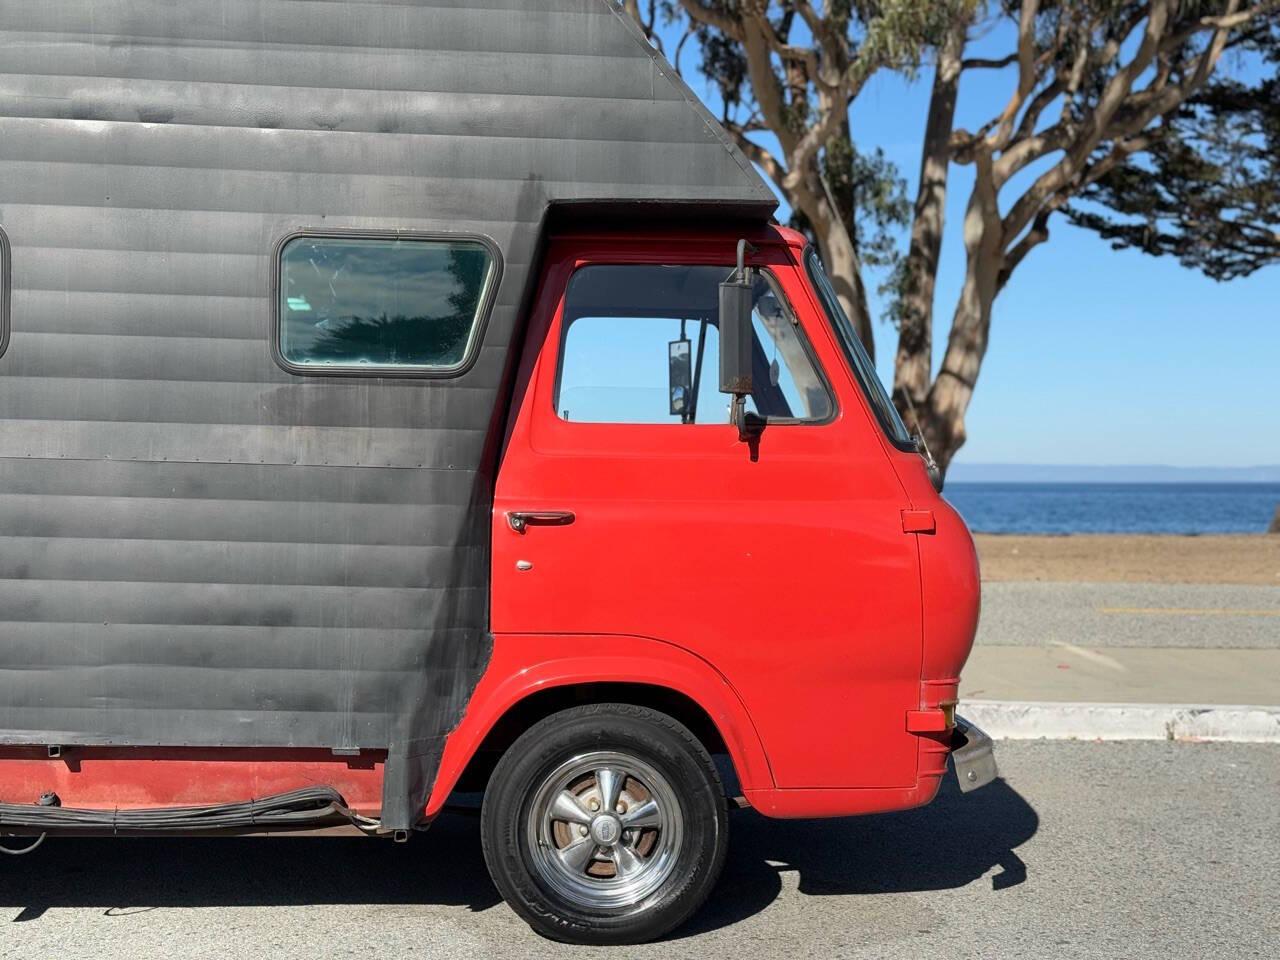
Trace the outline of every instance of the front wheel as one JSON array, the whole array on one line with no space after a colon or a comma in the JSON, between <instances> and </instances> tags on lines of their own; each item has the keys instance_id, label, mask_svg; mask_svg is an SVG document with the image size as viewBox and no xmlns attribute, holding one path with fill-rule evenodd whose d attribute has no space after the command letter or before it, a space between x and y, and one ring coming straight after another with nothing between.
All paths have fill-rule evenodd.
<instances>
[{"instance_id":1,"label":"front wheel","mask_svg":"<svg viewBox=\"0 0 1280 960\"><path fill-rule=\"evenodd\" d=\"M670 717L645 708L619 704L599 704L568 709L544 719L524 733L503 756L490 780L482 810L482 844L492 878L505 899L539 934L564 942L599 945L640 943L659 937L680 924L705 901L721 871L727 846L727 821L722 787L710 756L688 729Z\"/></svg>"}]
</instances>

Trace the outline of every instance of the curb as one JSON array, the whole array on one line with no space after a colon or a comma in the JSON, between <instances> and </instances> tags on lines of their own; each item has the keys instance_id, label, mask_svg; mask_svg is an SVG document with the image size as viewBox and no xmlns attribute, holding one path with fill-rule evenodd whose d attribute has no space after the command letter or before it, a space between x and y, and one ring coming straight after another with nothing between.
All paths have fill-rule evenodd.
<instances>
[{"instance_id":1,"label":"curb","mask_svg":"<svg viewBox=\"0 0 1280 960\"><path fill-rule=\"evenodd\" d=\"M1198 705L1131 703L1092 703L970 700L961 702L958 712L994 739L1061 739L1215 741L1258 743L1280 743L1280 707L1223 705Z\"/></svg>"}]
</instances>

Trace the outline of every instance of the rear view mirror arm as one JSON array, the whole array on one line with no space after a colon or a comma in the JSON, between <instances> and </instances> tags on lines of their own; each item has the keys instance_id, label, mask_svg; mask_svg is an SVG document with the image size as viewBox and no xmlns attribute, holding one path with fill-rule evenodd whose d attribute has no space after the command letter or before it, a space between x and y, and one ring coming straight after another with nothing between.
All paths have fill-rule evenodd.
<instances>
[{"instance_id":1,"label":"rear view mirror arm","mask_svg":"<svg viewBox=\"0 0 1280 960\"><path fill-rule=\"evenodd\" d=\"M758 248L747 240L743 238L738 240L736 255L736 268L738 277L742 280L749 279L746 273L745 257L748 252L753 254L758 252Z\"/></svg>"},{"instance_id":2,"label":"rear view mirror arm","mask_svg":"<svg viewBox=\"0 0 1280 960\"><path fill-rule=\"evenodd\" d=\"M700 389L707 330L709 322L705 317L699 321L699 333L692 384L691 396L689 402L689 422L696 423L698 400Z\"/></svg>"}]
</instances>

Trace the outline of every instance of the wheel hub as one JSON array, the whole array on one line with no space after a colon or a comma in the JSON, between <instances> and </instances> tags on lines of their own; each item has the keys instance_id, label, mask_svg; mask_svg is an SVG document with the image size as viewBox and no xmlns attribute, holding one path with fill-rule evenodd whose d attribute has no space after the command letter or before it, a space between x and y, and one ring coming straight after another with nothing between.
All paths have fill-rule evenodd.
<instances>
[{"instance_id":1,"label":"wheel hub","mask_svg":"<svg viewBox=\"0 0 1280 960\"><path fill-rule=\"evenodd\" d=\"M613 846L621 839L623 830L621 822L617 817L610 814L603 814L594 818L590 825L590 835L597 844L604 846Z\"/></svg>"},{"instance_id":2,"label":"wheel hub","mask_svg":"<svg viewBox=\"0 0 1280 960\"><path fill-rule=\"evenodd\" d=\"M671 875L684 835L682 808L671 785L659 771L638 757L610 751L599 751L576 756L548 774L533 795L528 816L528 849L532 866L539 877L561 895L585 909L628 907L650 895Z\"/></svg>"}]
</instances>

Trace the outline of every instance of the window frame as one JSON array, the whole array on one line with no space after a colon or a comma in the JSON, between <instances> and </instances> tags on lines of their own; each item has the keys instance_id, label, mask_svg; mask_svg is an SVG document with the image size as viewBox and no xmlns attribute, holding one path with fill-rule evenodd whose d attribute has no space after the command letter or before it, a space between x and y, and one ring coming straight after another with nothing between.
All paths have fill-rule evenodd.
<instances>
[{"instance_id":1,"label":"window frame","mask_svg":"<svg viewBox=\"0 0 1280 960\"><path fill-rule=\"evenodd\" d=\"M846 333L836 328L836 322L813 270L812 263L816 261L826 273L815 246L807 245L802 253L801 262L813 296L838 345L838 349L856 385L887 441L898 450L905 452L918 452L917 442L899 415L898 419L907 435L907 439L900 439L873 396L874 387L867 382L863 372L852 354L852 347L846 340ZM879 383L887 403L892 407L892 393ZM872 368L869 375L878 377L874 370L874 363L867 358Z\"/></svg>"},{"instance_id":2,"label":"window frame","mask_svg":"<svg viewBox=\"0 0 1280 960\"><path fill-rule=\"evenodd\" d=\"M352 377L367 379L454 379L468 372L476 364L503 274L503 260L500 248L490 236L477 233L439 231L350 229L346 228L305 228L288 233L277 240L272 255L270 290L269 344L273 361L288 373L299 376ZM281 340L281 294L283 278L283 254L288 244L300 239L370 240L375 241L400 240L444 243L465 242L480 244L490 256L491 262L464 355L459 363L447 367L397 366L366 364L341 364L313 365L295 363L284 356Z\"/></svg>"},{"instance_id":3,"label":"window frame","mask_svg":"<svg viewBox=\"0 0 1280 960\"><path fill-rule=\"evenodd\" d=\"M12 285L11 246L7 233L2 225L0 225L0 358L6 353L10 342L11 326L11 295Z\"/></svg>"},{"instance_id":4,"label":"window frame","mask_svg":"<svg viewBox=\"0 0 1280 960\"><path fill-rule=\"evenodd\" d=\"M566 278L557 321L559 327L555 370L550 398L553 415L558 422L572 425L605 426L623 428L647 427L722 428L733 424L704 422L688 424L656 421L623 422L580 420L566 420L560 415L559 402L568 332L574 321L566 321L569 291L574 278L580 271L596 266L701 267L724 268L726 277L736 269L736 264L688 260L684 262L601 259L578 263ZM833 424L840 416L839 399L796 310L774 270L767 266L750 265L765 277L774 294L787 310L798 340L828 399L829 411L825 418L812 418L767 416L762 418L766 425L818 427ZM713 364L712 375L718 377L718 366Z\"/></svg>"}]
</instances>

